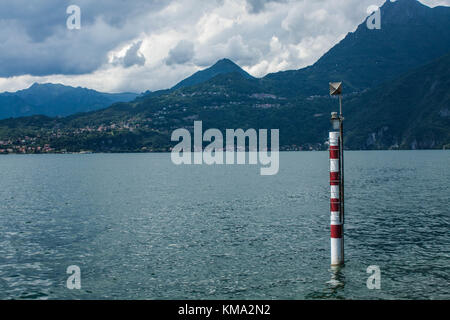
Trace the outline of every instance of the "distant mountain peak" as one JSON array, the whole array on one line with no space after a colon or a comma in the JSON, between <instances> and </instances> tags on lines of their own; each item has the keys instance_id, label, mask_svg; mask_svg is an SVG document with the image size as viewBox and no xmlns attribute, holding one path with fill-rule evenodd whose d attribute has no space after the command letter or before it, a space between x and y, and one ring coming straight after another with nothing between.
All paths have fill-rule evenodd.
<instances>
[{"instance_id":1,"label":"distant mountain peak","mask_svg":"<svg viewBox=\"0 0 450 320\"><path fill-rule=\"evenodd\" d=\"M417 0L398 0L392 3L390 0L386 0L386 1L381 8L382 16L382 24L384 22L398 24L408 23L410 20L420 18L424 14L428 13L428 11L433 9L423 4Z\"/></svg>"},{"instance_id":2,"label":"distant mountain peak","mask_svg":"<svg viewBox=\"0 0 450 320\"><path fill-rule=\"evenodd\" d=\"M41 83L35 82L27 89L24 90L35 89L52 88L74 88L72 87L66 86L62 84L58 83Z\"/></svg>"},{"instance_id":3,"label":"distant mountain peak","mask_svg":"<svg viewBox=\"0 0 450 320\"><path fill-rule=\"evenodd\" d=\"M309 67L293 71L281 72L265 75L264 81L275 81L280 93L287 94L294 92L308 95L327 94L327 88L326 83L332 79L339 79L344 82L347 92L358 92L381 84L396 77L412 68L422 65L447 53L450 49L450 6L438 6L431 8L415 0L398 0L394 2L387 0L381 8L381 29L370 29L367 25L368 18L361 22L355 31L348 33L346 37L322 56L316 63Z\"/></svg>"},{"instance_id":4,"label":"distant mountain peak","mask_svg":"<svg viewBox=\"0 0 450 320\"><path fill-rule=\"evenodd\" d=\"M50 116L66 116L74 113L91 111L107 107L116 102L127 102L136 98L138 94L132 93L104 93L85 88L68 86L57 83L42 83L34 82L30 87L10 93L0 93L0 119L4 118L34 115L39 114Z\"/></svg>"},{"instance_id":5,"label":"distant mountain peak","mask_svg":"<svg viewBox=\"0 0 450 320\"><path fill-rule=\"evenodd\" d=\"M428 7L420 2L421 1L415 0L395 0L397 1L386 0L383 6L397 6L420 7Z\"/></svg>"},{"instance_id":6,"label":"distant mountain peak","mask_svg":"<svg viewBox=\"0 0 450 320\"><path fill-rule=\"evenodd\" d=\"M386 0L384 4L381 7L382 11L383 9L392 10L415 10L428 9L432 9L419 1L417 0L398 0L393 2L389 0Z\"/></svg>"},{"instance_id":7,"label":"distant mountain peak","mask_svg":"<svg viewBox=\"0 0 450 320\"><path fill-rule=\"evenodd\" d=\"M39 82L35 82L27 89L37 89L43 86L45 84L37 83Z\"/></svg>"},{"instance_id":8,"label":"distant mountain peak","mask_svg":"<svg viewBox=\"0 0 450 320\"><path fill-rule=\"evenodd\" d=\"M228 58L224 58L219 60L214 64L210 67L195 73L189 77L183 80L173 87L172 89L177 89L202 83L207 81L213 78L218 75L225 74L234 73L238 73L245 78L249 79L253 77L245 71L238 65Z\"/></svg>"},{"instance_id":9,"label":"distant mountain peak","mask_svg":"<svg viewBox=\"0 0 450 320\"><path fill-rule=\"evenodd\" d=\"M238 65L231 60L227 58L223 58L219 60L213 65L213 67L216 66L235 66L239 68L241 68Z\"/></svg>"},{"instance_id":10,"label":"distant mountain peak","mask_svg":"<svg viewBox=\"0 0 450 320\"><path fill-rule=\"evenodd\" d=\"M253 78L248 73L244 71L241 67L231 60L227 58L223 58L223 59L218 60L215 64L208 68L204 70L201 71L204 71L211 70L218 73L218 74L222 74L236 72L240 73L246 77L249 78Z\"/></svg>"},{"instance_id":11,"label":"distant mountain peak","mask_svg":"<svg viewBox=\"0 0 450 320\"><path fill-rule=\"evenodd\" d=\"M57 85L63 86L62 84L56 83L51 83L45 82L41 83L37 82L34 82L30 87L46 86L59 86Z\"/></svg>"}]
</instances>

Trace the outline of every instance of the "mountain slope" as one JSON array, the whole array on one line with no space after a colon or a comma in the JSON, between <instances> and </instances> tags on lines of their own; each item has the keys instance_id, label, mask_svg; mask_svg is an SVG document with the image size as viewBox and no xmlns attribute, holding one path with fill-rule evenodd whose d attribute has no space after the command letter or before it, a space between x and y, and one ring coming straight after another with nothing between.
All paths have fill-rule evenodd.
<instances>
[{"instance_id":1,"label":"mountain slope","mask_svg":"<svg viewBox=\"0 0 450 320\"><path fill-rule=\"evenodd\" d=\"M232 61L226 58L222 58L224 59L219 60L212 66L197 72L185 79L184 79L171 88L154 91L147 91L142 94L137 100L143 100L147 98L154 97L158 97L167 94L169 94L175 90L188 87L197 85L208 81L212 79L217 76L224 75L232 73L238 73L246 79L255 79L245 71Z\"/></svg>"},{"instance_id":2,"label":"mountain slope","mask_svg":"<svg viewBox=\"0 0 450 320\"><path fill-rule=\"evenodd\" d=\"M90 89L78 87L76 88L59 84L38 84L36 83L26 89L11 93L7 92L0 94L0 118L16 117L40 114L51 116L65 116L76 113L95 110L107 107L113 103L121 101L125 102L130 101L136 98L137 94L133 93L119 93L113 94L107 93L103 93Z\"/></svg>"},{"instance_id":3,"label":"mountain slope","mask_svg":"<svg viewBox=\"0 0 450 320\"><path fill-rule=\"evenodd\" d=\"M344 39L325 54L313 65L303 69L276 73L267 75L263 80L266 86L280 93L287 94L300 94L305 96L323 94L327 94L327 82L332 81L344 81L346 92L359 91L375 86L392 79L411 69L441 56L450 50L450 7L438 7L430 8L415 0L399 0L393 3L388 0L381 8L381 30L369 30L366 25L366 21L359 25L355 32L348 34Z\"/></svg>"},{"instance_id":4,"label":"mountain slope","mask_svg":"<svg viewBox=\"0 0 450 320\"><path fill-rule=\"evenodd\" d=\"M203 128L216 128L223 130L230 128L280 128L280 145L282 150L324 150L330 126L329 117L331 111L336 111L338 107L336 99L326 96L306 99L299 97L286 97L264 91L257 79L247 79L237 73L219 75L208 81L194 86L179 89L158 97L149 97L129 103L117 103L108 108L63 118L29 117L0 121L0 140L13 140L12 147L19 148L25 136L35 146L49 145L56 150L78 151L83 150L110 152L169 151L171 146L170 135L173 130L184 127L192 130L193 120L203 120ZM365 92L344 96L345 130L345 146L350 149L417 149L450 147L450 59L450 53L443 57Z\"/></svg>"},{"instance_id":5,"label":"mountain slope","mask_svg":"<svg viewBox=\"0 0 450 320\"><path fill-rule=\"evenodd\" d=\"M401 148L406 149L424 149L441 148L450 143L450 53L442 57L381 86L350 99L345 102L347 123L346 128L348 146L352 148L377 149Z\"/></svg>"}]
</instances>

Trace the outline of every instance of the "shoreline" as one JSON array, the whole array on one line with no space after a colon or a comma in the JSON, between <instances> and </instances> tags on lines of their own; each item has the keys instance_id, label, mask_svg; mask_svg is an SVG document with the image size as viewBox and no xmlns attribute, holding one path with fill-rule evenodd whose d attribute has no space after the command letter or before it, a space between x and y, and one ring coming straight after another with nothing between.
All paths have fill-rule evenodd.
<instances>
[{"instance_id":1,"label":"shoreline","mask_svg":"<svg viewBox=\"0 0 450 320\"><path fill-rule=\"evenodd\" d=\"M0 156L17 155L71 155L76 154L80 155L101 154L159 154L166 153L170 155L171 151L154 151L148 152L126 151L121 152L58 152L36 153L0 153ZM378 151L382 152L389 151L398 152L421 151L450 151L450 149L346 149L345 152L374 152ZM307 153L316 152L328 152L328 150L280 150L279 153L288 153L303 152ZM245 152L248 153L248 151Z\"/></svg>"}]
</instances>

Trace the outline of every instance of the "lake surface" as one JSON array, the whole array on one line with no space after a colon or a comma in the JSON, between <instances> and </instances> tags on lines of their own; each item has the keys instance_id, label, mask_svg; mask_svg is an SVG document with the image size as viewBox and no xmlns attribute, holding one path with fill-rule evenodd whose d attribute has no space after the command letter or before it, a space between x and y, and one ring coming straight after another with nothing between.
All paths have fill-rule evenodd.
<instances>
[{"instance_id":1,"label":"lake surface","mask_svg":"<svg viewBox=\"0 0 450 320\"><path fill-rule=\"evenodd\" d=\"M260 176L259 165L174 166L168 154L115 154L9 155L0 157L0 299L326 299L450 299L450 151L375 151L371 152L346 152L346 182L345 267L339 270L330 270L328 152L280 153L280 172L274 176ZM68 290L66 268L75 264L81 268L81 290ZM381 271L381 290L367 289L367 266L378 265Z\"/></svg>"}]
</instances>

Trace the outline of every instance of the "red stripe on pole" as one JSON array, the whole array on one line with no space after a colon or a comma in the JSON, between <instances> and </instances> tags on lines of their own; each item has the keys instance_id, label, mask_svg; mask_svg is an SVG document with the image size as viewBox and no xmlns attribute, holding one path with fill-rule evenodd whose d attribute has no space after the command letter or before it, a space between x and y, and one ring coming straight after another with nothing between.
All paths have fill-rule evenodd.
<instances>
[{"instance_id":1,"label":"red stripe on pole","mask_svg":"<svg viewBox=\"0 0 450 320\"><path fill-rule=\"evenodd\" d=\"M331 225L331 238L342 238L342 225Z\"/></svg>"},{"instance_id":2,"label":"red stripe on pole","mask_svg":"<svg viewBox=\"0 0 450 320\"><path fill-rule=\"evenodd\" d=\"M331 150L330 148L330 159L339 159L339 150Z\"/></svg>"},{"instance_id":3,"label":"red stripe on pole","mask_svg":"<svg viewBox=\"0 0 450 320\"><path fill-rule=\"evenodd\" d=\"M339 176L339 172L330 172L330 185L339 185L339 180L340 182Z\"/></svg>"},{"instance_id":4,"label":"red stripe on pole","mask_svg":"<svg viewBox=\"0 0 450 320\"><path fill-rule=\"evenodd\" d=\"M330 180L339 180L339 172L330 172Z\"/></svg>"},{"instance_id":5,"label":"red stripe on pole","mask_svg":"<svg viewBox=\"0 0 450 320\"><path fill-rule=\"evenodd\" d=\"M330 204L330 211L335 212L341 211L339 210L340 206L339 199L331 199Z\"/></svg>"}]
</instances>

